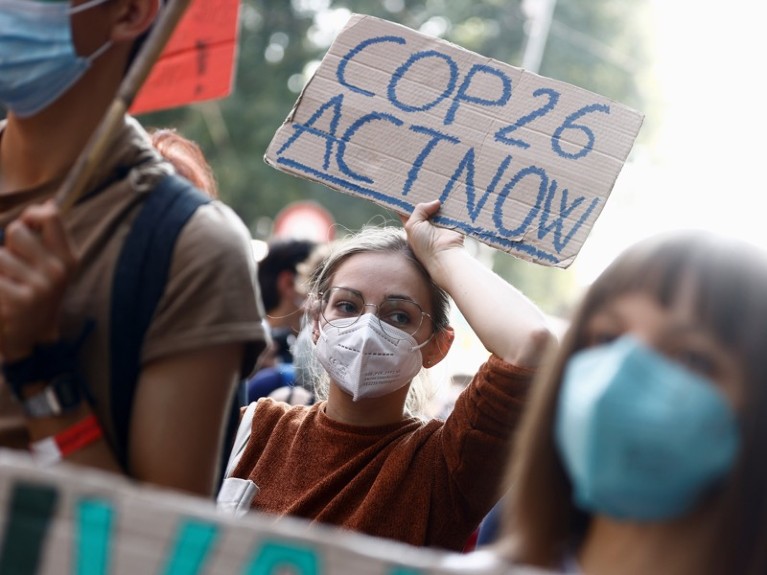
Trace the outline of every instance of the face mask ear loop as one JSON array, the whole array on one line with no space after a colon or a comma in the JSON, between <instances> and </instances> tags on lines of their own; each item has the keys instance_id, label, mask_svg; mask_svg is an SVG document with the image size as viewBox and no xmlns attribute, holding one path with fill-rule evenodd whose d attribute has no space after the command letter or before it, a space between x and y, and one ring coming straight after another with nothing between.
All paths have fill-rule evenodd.
<instances>
[{"instance_id":1,"label":"face mask ear loop","mask_svg":"<svg viewBox=\"0 0 767 575\"><path fill-rule=\"evenodd\" d=\"M415 346L411 348L411 351L415 352L415 351L419 350L424 347L432 341L436 334L436 331L433 331L429 338L426 341L419 345ZM412 336L415 341L415 339L412 335L411 338Z\"/></svg>"},{"instance_id":2,"label":"face mask ear loop","mask_svg":"<svg viewBox=\"0 0 767 575\"><path fill-rule=\"evenodd\" d=\"M113 44L111 40L106 41L102 46L89 56L88 55L87 59L90 65L99 57L109 49Z\"/></svg>"},{"instance_id":3,"label":"face mask ear loop","mask_svg":"<svg viewBox=\"0 0 767 575\"><path fill-rule=\"evenodd\" d=\"M107 2L109 0L90 0L83 4L70 8L69 13L71 15L87 10L91 8Z\"/></svg>"},{"instance_id":4,"label":"face mask ear loop","mask_svg":"<svg viewBox=\"0 0 767 575\"><path fill-rule=\"evenodd\" d=\"M109 0L89 0L89 1L70 9L69 12L70 16L87 10L91 8L107 2ZM91 64L111 47L113 43L111 39L105 42L102 46L86 58L89 65Z\"/></svg>"},{"instance_id":5,"label":"face mask ear loop","mask_svg":"<svg viewBox=\"0 0 767 575\"><path fill-rule=\"evenodd\" d=\"M318 321L318 330L320 335L323 339L327 339L327 337L323 329L322 322L323 321Z\"/></svg>"}]
</instances>

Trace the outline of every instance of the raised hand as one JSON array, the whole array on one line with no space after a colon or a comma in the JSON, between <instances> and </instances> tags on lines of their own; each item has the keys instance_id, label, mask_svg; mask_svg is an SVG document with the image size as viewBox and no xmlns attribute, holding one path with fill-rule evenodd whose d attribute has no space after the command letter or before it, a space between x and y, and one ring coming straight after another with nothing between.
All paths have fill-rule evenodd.
<instances>
[{"instance_id":1,"label":"raised hand","mask_svg":"<svg viewBox=\"0 0 767 575\"><path fill-rule=\"evenodd\" d=\"M455 248L463 248L464 236L455 231L433 225L429 220L438 212L441 204L438 199L430 202L417 204L409 218L402 218L409 242L419 260L431 271L431 260L441 252Z\"/></svg>"},{"instance_id":2,"label":"raised hand","mask_svg":"<svg viewBox=\"0 0 767 575\"><path fill-rule=\"evenodd\" d=\"M77 266L77 259L70 245L58 209L52 201L44 204L29 207L5 229L5 245L0 248L0 353L4 361L13 361L30 355L37 344L55 341L59 336L58 329L59 311L64 292Z\"/></svg>"}]
</instances>

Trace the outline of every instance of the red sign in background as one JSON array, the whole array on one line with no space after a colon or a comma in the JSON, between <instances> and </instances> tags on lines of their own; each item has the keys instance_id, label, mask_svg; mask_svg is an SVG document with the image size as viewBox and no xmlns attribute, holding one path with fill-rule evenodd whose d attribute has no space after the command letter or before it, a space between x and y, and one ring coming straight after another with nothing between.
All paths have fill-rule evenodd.
<instances>
[{"instance_id":1,"label":"red sign in background","mask_svg":"<svg viewBox=\"0 0 767 575\"><path fill-rule=\"evenodd\" d=\"M320 243L328 242L335 238L334 219L331 213L317 202L308 200L293 202L284 207L275 217L272 234L275 237L288 237L311 240Z\"/></svg>"},{"instance_id":2,"label":"red sign in background","mask_svg":"<svg viewBox=\"0 0 767 575\"><path fill-rule=\"evenodd\" d=\"M137 95L129 111L134 115L186 105L191 103L225 97L231 93L234 83L234 67L236 55L238 31L239 0L192 0L146 81Z\"/></svg>"}]
</instances>

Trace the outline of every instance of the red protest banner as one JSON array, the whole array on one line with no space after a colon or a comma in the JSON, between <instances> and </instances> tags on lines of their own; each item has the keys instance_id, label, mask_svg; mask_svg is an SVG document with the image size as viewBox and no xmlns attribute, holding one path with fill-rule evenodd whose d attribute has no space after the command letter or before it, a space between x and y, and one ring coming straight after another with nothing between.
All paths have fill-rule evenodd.
<instances>
[{"instance_id":1,"label":"red protest banner","mask_svg":"<svg viewBox=\"0 0 767 575\"><path fill-rule=\"evenodd\" d=\"M234 69L238 30L239 0L192 0L187 10L129 110L131 114L140 114L184 105L196 102L221 98L230 94L234 83Z\"/></svg>"}]
</instances>

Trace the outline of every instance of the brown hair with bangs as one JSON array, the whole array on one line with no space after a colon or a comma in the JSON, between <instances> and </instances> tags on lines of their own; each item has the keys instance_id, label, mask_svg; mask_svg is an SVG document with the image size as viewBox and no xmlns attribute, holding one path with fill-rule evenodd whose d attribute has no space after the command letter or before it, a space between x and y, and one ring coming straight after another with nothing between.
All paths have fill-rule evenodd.
<instances>
[{"instance_id":1,"label":"brown hair with bangs","mask_svg":"<svg viewBox=\"0 0 767 575\"><path fill-rule=\"evenodd\" d=\"M557 401L566 360L585 346L585 327L596 312L621 295L638 292L650 295L664 307L672 307L684 286L693 285L694 311L701 326L733 354L742 367L744 402L737 415L742 429L739 456L725 483L706 500L709 541L702 541L692 552L700 559L696 575L733 573L752 575L767 573L767 399L767 255L749 243L702 231L664 233L636 244L618 257L588 289L558 350L538 376L508 463L506 484L510 494L503 516L503 538L498 551L512 561L549 568L561 566L563 558L576 552L585 535L591 517L572 504L572 488L555 444L554 431Z\"/></svg>"}]
</instances>

